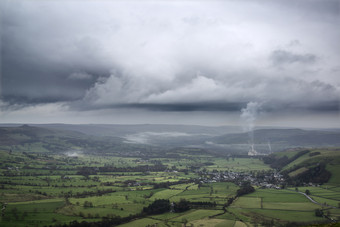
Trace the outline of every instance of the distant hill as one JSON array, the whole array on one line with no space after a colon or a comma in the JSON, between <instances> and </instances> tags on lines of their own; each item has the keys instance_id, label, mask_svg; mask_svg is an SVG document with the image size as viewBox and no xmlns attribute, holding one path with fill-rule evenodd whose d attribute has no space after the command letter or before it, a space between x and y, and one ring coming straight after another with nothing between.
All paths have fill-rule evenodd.
<instances>
[{"instance_id":1,"label":"distant hill","mask_svg":"<svg viewBox=\"0 0 340 227\"><path fill-rule=\"evenodd\" d=\"M132 144L145 144L159 146L166 148L180 147L185 146L199 146L212 137L229 133L241 132L241 128L237 126L222 126L216 127L210 126L188 125L178 125L156 124L121 125L119 124L84 124L80 125L66 124L33 124L32 126L53 130L72 131L81 133L92 137L108 137L121 138L122 141ZM21 126L14 124L2 125L8 127L16 127Z\"/></svg>"},{"instance_id":2,"label":"distant hill","mask_svg":"<svg viewBox=\"0 0 340 227\"><path fill-rule=\"evenodd\" d=\"M23 125L10 124L6 125L0 125L0 148L7 150L13 148L24 151L31 150L45 152L50 151L57 152L61 152L72 149L78 149L87 152L115 152L126 153L126 155L131 155L135 152L150 153L161 153L165 149L169 150L182 147L193 148L197 148L218 153L222 155L229 154L240 154L244 155L248 153L250 141L250 133L240 133L241 128L234 126L227 126L215 127L188 125L89 125L54 124L30 125ZM305 147L309 148L322 147L340 147L340 131L335 129L329 130L324 130L283 129L264 128L255 130L253 134L254 138L254 147L257 152L263 154L268 154L272 152L281 151L290 148Z\"/></svg>"},{"instance_id":3,"label":"distant hill","mask_svg":"<svg viewBox=\"0 0 340 227\"><path fill-rule=\"evenodd\" d=\"M221 135L229 133L234 133L241 132L241 128L237 126L210 126L188 125L179 125L157 124L136 124L132 125L114 124L84 124L80 125L64 124L44 124L40 125L35 125L39 127L56 129L77 131L86 134L90 135L109 136L119 136L119 137L137 133L150 132L160 133L163 132L177 132L193 134L202 134L217 135Z\"/></svg>"},{"instance_id":4,"label":"distant hill","mask_svg":"<svg viewBox=\"0 0 340 227\"><path fill-rule=\"evenodd\" d=\"M38 127L27 125L23 125L16 127L0 127L0 149L27 152L52 152L57 153L61 152L63 153L75 150L83 152L113 152L122 148L128 151L131 150L128 145L123 143L123 139L116 137L104 138L106 137L93 137L79 132L67 130L54 129Z\"/></svg>"},{"instance_id":5,"label":"distant hill","mask_svg":"<svg viewBox=\"0 0 340 227\"><path fill-rule=\"evenodd\" d=\"M254 144L267 144L269 143L273 145L278 144L287 146L296 147L300 146L302 147L307 146L307 147L340 146L340 132L336 131L307 130L297 129L260 129L253 132ZM216 137L211 140L212 142L220 144L245 144L250 142L250 137L249 133L239 133L235 134L228 134Z\"/></svg>"},{"instance_id":6,"label":"distant hill","mask_svg":"<svg viewBox=\"0 0 340 227\"><path fill-rule=\"evenodd\" d=\"M81 133L72 131L53 130L45 128L36 127L27 125L23 125L18 127L0 127L0 145L18 145L28 143L37 142L41 142L44 140L49 140L53 138L82 138L86 135Z\"/></svg>"}]
</instances>

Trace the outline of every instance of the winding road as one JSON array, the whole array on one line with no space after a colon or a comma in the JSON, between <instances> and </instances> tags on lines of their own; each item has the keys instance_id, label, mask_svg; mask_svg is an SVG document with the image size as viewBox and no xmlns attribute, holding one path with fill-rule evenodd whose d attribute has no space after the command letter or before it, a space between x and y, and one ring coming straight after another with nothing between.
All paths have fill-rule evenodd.
<instances>
[{"instance_id":1,"label":"winding road","mask_svg":"<svg viewBox=\"0 0 340 227\"><path fill-rule=\"evenodd\" d=\"M310 197L310 196L305 193L301 192L297 192L305 196L306 197L312 202L318 205L322 206L331 207L329 208L340 209L337 207L326 204L324 204L317 202ZM290 190L293 191L295 190Z\"/></svg>"}]
</instances>

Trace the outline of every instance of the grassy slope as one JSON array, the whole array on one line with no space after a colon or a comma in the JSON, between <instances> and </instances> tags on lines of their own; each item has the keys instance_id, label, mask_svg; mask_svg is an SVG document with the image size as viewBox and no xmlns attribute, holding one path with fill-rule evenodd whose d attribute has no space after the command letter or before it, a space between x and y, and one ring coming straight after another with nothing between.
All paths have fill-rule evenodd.
<instances>
[{"instance_id":1,"label":"grassy slope","mask_svg":"<svg viewBox=\"0 0 340 227\"><path fill-rule=\"evenodd\" d=\"M332 176L328 183L331 184L335 184L340 185L340 148L330 148L328 149L310 149L310 152L303 155L284 166L282 170L287 172L290 176L294 177L306 171L307 169L316 165L319 163L325 163L327 171L331 172ZM290 158L298 153L297 149L292 151L287 151L275 153L274 156L279 157L286 156ZM309 155L314 153L318 155Z\"/></svg>"},{"instance_id":2,"label":"grassy slope","mask_svg":"<svg viewBox=\"0 0 340 227\"><path fill-rule=\"evenodd\" d=\"M257 189L256 192L247 195L238 199L230 206L229 211L244 222L256 220L260 218L264 219L277 221L283 223L286 221L300 221L304 222L315 221L315 222L324 220L315 216L314 209L323 209L325 213L329 213L333 219L340 219L340 209L332 209L324 205L331 205L337 207L340 201L340 149L332 148L334 149L312 149L307 153L292 161L282 168L292 177L295 177L309 169L318 165L318 163L325 163L327 171L331 172L332 175L329 182L319 187L298 187L299 191L303 192L309 190L313 199L323 205L318 205L311 202L303 195L292 190ZM279 152L274 154L277 158L281 158L285 156L292 158L302 150L289 150L291 151Z\"/></svg>"}]
</instances>

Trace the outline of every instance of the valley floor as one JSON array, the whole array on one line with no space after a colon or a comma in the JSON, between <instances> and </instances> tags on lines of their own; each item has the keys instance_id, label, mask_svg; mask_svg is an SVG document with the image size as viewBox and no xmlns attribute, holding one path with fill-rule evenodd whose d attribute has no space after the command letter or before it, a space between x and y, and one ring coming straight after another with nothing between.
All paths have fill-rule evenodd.
<instances>
[{"instance_id":1,"label":"valley floor","mask_svg":"<svg viewBox=\"0 0 340 227\"><path fill-rule=\"evenodd\" d=\"M329 182L321 185L314 184L296 187L287 187L282 176L261 160L253 157L228 157L224 158L204 155L181 154L181 158L152 158L85 155L74 157L41 153L26 154L19 152L1 151L0 197L1 209L0 226L75 226L80 223L95 223L99 226L108 223L113 226L224 226L240 227L245 226L283 226L295 223L305 224L337 222L340 218L340 184L338 184L338 173L332 171L332 177ZM144 209L161 200L167 200L170 206L168 211L160 214L150 213ZM245 187L245 181L254 187L255 191L240 194L240 189ZM177 208L181 202L188 206L182 210ZM338 169L335 165L327 169Z\"/></svg>"}]
</instances>

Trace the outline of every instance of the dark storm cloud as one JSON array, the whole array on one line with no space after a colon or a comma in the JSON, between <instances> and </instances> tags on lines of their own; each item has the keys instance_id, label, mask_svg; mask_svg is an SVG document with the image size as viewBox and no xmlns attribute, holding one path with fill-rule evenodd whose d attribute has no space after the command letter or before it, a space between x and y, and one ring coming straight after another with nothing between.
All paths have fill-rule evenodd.
<instances>
[{"instance_id":1,"label":"dark storm cloud","mask_svg":"<svg viewBox=\"0 0 340 227\"><path fill-rule=\"evenodd\" d=\"M252 101L263 103L264 108L270 111L280 110L282 106L296 108L304 108L312 110L324 103L330 102L336 104L339 99L339 92L337 87L319 80L315 80L308 82L298 78L288 77L265 77L253 74L251 79L246 75L241 75L229 76L227 80L213 76L200 74L188 80L182 80L174 86L175 82L159 81L152 83L153 87L149 87L149 81L141 80L131 76L124 77L112 75L108 78L98 83L87 92L85 98L78 106L79 109L96 108L127 107L145 108L155 110L182 111L208 110L213 111L231 111L239 109L247 102Z\"/></svg>"},{"instance_id":2,"label":"dark storm cloud","mask_svg":"<svg viewBox=\"0 0 340 227\"><path fill-rule=\"evenodd\" d=\"M183 112L206 111L240 111L249 101L260 103L264 111L273 112L285 109L304 109L310 111L332 111L338 109L340 83L338 73L335 69L340 67L339 46L339 1L302 0L294 1L211 1L197 3L193 1L157 1L153 2L95 1L85 1L81 4L77 1L28 1L1 1L1 22L2 102L42 108L39 104L50 104L46 109L68 109L75 112L85 110L92 111L110 109L129 108L139 110ZM3 105L4 110L9 105Z\"/></svg>"},{"instance_id":3,"label":"dark storm cloud","mask_svg":"<svg viewBox=\"0 0 340 227\"><path fill-rule=\"evenodd\" d=\"M311 106L303 106L303 105L300 107L308 110L308 109L313 111L322 112L332 111L339 112L340 110L340 106L338 101L329 101L327 102L321 103L317 103Z\"/></svg>"},{"instance_id":4,"label":"dark storm cloud","mask_svg":"<svg viewBox=\"0 0 340 227\"><path fill-rule=\"evenodd\" d=\"M334 112L336 113L340 111L340 106L338 101L327 101L323 102L307 103L298 102L292 103L294 102L285 102L275 103L271 102L265 103L261 106L261 110L264 112L269 112L267 113L273 112L284 111L297 112L301 111L314 112Z\"/></svg>"},{"instance_id":5,"label":"dark storm cloud","mask_svg":"<svg viewBox=\"0 0 340 227\"><path fill-rule=\"evenodd\" d=\"M155 111L172 111L176 112L199 111L238 111L247 106L247 102L239 103L224 103L220 102L220 103L177 103L167 104L139 104L141 103L133 104L126 104L110 106L113 108L140 109L145 109ZM340 111L340 107L339 102L335 101L330 101L328 102L311 104L295 103L278 103L280 104L270 102L266 103L261 103L261 110L264 112L275 112L289 109L291 111L298 111L305 110L321 112L330 111ZM102 108L108 108L107 107Z\"/></svg>"},{"instance_id":6,"label":"dark storm cloud","mask_svg":"<svg viewBox=\"0 0 340 227\"><path fill-rule=\"evenodd\" d=\"M84 96L86 90L91 87L99 76L109 75L112 65L109 66L102 61L96 61L101 58L97 55L95 41L85 36L76 40L68 40L72 31L67 25L63 25L59 14L46 6L34 7L34 2L26 1L28 2L15 1L11 2L5 1L2 4L3 8L1 16L1 41L2 81L3 85L2 90L2 95L5 101L25 103L44 103L75 100L80 99ZM66 80L76 74L83 73L94 76L85 80ZM45 13L43 9L47 9Z\"/></svg>"},{"instance_id":7,"label":"dark storm cloud","mask_svg":"<svg viewBox=\"0 0 340 227\"><path fill-rule=\"evenodd\" d=\"M145 104L137 103L125 104L113 105L107 106L109 105L99 106L97 104L97 107L102 108L115 108L138 109L145 109L153 111L170 111L177 112L200 111L239 111L242 107L246 106L246 103L207 103L203 102L201 103L182 103L160 104ZM77 106L80 108L88 107L87 105L85 106Z\"/></svg>"}]
</instances>

